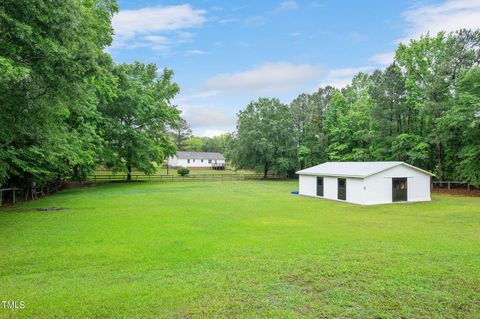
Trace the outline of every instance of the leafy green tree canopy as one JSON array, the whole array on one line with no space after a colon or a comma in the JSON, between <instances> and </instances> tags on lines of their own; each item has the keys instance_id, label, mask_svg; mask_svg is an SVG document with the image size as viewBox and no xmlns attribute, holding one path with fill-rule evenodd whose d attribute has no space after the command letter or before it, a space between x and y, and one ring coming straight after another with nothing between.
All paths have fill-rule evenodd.
<instances>
[{"instance_id":1,"label":"leafy green tree canopy","mask_svg":"<svg viewBox=\"0 0 480 319\"><path fill-rule=\"evenodd\" d=\"M111 43L112 38L111 17L118 9L115 1L107 0L75 1L52 0L48 1L23 1L3 0L0 5L0 166L0 184L24 186L34 182L41 184L68 176L83 175L94 168L96 148L100 144L95 129L95 122L98 118L96 105L101 95L108 96L108 90L101 89L109 79L108 70L112 63L110 58L103 49Z\"/></svg>"},{"instance_id":2,"label":"leafy green tree canopy","mask_svg":"<svg viewBox=\"0 0 480 319\"><path fill-rule=\"evenodd\" d=\"M293 125L292 116L289 107L276 99L261 98L256 101L249 103L245 110L239 112L237 126L237 130L231 142L228 157L235 166L239 168L254 168L263 172L266 179L268 172L273 172L277 174L292 174L296 165L296 161L295 156L296 152L293 131Z\"/></svg>"},{"instance_id":3,"label":"leafy green tree canopy","mask_svg":"<svg viewBox=\"0 0 480 319\"><path fill-rule=\"evenodd\" d=\"M159 76L155 65L136 62L132 64L122 64L115 67L114 72L118 82L115 98L109 103L101 106L100 109L105 119L103 128L106 147L104 158L106 166L119 171L126 171L130 180L133 167L147 174L154 174L156 165L161 165L166 157L175 154L176 148L168 133L168 128L176 125L180 119L178 109L170 103L179 90L178 84L172 82L173 71L167 69Z\"/></svg>"},{"instance_id":4,"label":"leafy green tree canopy","mask_svg":"<svg viewBox=\"0 0 480 319\"><path fill-rule=\"evenodd\" d=\"M185 119L182 118L181 117L176 126L170 128L170 133L178 150L184 151L185 149L185 143L188 139L192 137L192 132L189 125Z\"/></svg>"},{"instance_id":5,"label":"leafy green tree canopy","mask_svg":"<svg viewBox=\"0 0 480 319\"><path fill-rule=\"evenodd\" d=\"M203 146L203 142L202 138L193 136L185 140L182 144L182 149L186 151L198 152L202 151Z\"/></svg>"}]
</instances>

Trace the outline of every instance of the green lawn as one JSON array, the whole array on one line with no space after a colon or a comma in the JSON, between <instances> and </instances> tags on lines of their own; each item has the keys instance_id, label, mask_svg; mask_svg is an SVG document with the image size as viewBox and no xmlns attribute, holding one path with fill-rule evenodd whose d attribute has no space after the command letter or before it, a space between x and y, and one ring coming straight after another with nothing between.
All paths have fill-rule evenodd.
<instances>
[{"instance_id":1,"label":"green lawn","mask_svg":"<svg viewBox=\"0 0 480 319\"><path fill-rule=\"evenodd\" d=\"M31 318L180 318L198 317L279 318L300 317L323 318L480 318L480 199L437 195L428 203L386 205L365 207L292 195L290 191L298 189L294 181L236 182L111 184L94 188L68 190L40 200L0 210L0 300L24 300L26 309L8 310L0 309L0 318L18 317ZM53 206L69 208L63 211L37 212L34 208Z\"/></svg>"}]
</instances>

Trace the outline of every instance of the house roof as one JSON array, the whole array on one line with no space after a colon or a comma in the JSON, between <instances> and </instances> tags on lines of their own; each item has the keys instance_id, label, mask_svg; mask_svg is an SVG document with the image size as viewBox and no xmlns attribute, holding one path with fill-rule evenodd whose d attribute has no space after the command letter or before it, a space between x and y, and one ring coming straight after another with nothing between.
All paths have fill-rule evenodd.
<instances>
[{"instance_id":1,"label":"house roof","mask_svg":"<svg viewBox=\"0 0 480 319\"><path fill-rule=\"evenodd\" d=\"M180 151L175 155L180 159L196 159L217 160L225 160L224 156L220 153L216 152L188 152Z\"/></svg>"},{"instance_id":2,"label":"house roof","mask_svg":"<svg viewBox=\"0 0 480 319\"><path fill-rule=\"evenodd\" d=\"M335 176L363 178L373 175L394 167L401 165L403 165L419 171L429 175L434 176L434 174L403 162L399 161L395 162L328 162L295 172L296 174L303 175L326 176Z\"/></svg>"}]
</instances>

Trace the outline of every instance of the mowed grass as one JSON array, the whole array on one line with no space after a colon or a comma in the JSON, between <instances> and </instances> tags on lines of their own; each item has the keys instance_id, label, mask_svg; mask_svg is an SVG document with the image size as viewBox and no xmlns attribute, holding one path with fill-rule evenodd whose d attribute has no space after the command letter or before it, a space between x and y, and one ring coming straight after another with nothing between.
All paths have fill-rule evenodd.
<instances>
[{"instance_id":1,"label":"mowed grass","mask_svg":"<svg viewBox=\"0 0 480 319\"><path fill-rule=\"evenodd\" d=\"M433 202L374 206L367 207L291 195L290 191L298 189L295 181L241 181L236 182L113 184L91 188L63 191L47 198L0 210L0 300L25 301L25 309L10 310L0 309L0 318L174 318L207 317L266 318L480 318L480 199L434 194ZM34 207L67 207L65 211L37 212Z\"/></svg>"}]
</instances>

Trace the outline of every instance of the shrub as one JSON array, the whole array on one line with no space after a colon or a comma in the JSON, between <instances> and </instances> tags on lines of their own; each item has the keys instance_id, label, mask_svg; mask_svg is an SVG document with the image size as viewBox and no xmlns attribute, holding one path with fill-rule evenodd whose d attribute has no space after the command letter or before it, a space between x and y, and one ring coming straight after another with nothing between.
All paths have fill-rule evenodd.
<instances>
[{"instance_id":1,"label":"shrub","mask_svg":"<svg viewBox=\"0 0 480 319\"><path fill-rule=\"evenodd\" d=\"M185 176L189 174L189 169L185 168L181 168L177 170L177 173L182 176Z\"/></svg>"}]
</instances>

